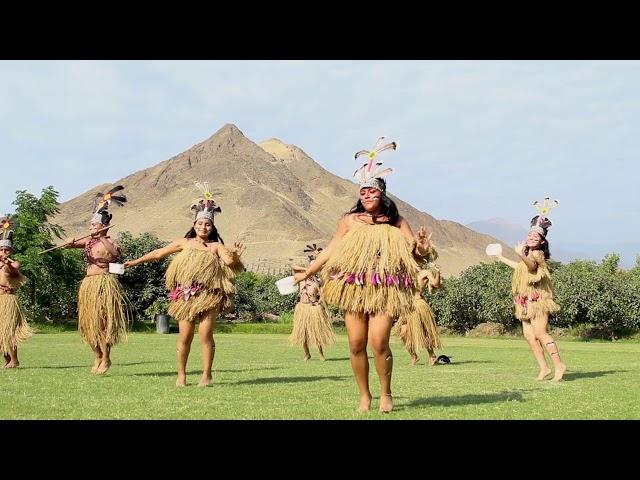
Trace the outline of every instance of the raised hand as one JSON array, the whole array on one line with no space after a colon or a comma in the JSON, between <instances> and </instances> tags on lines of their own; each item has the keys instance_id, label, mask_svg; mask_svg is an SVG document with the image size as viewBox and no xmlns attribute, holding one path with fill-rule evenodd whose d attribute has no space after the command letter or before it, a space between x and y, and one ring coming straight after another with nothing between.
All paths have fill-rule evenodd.
<instances>
[{"instance_id":1,"label":"raised hand","mask_svg":"<svg viewBox=\"0 0 640 480\"><path fill-rule=\"evenodd\" d=\"M419 250L424 251L428 250L433 233L432 232L427 236L425 227L421 225L415 237L416 245Z\"/></svg>"},{"instance_id":2,"label":"raised hand","mask_svg":"<svg viewBox=\"0 0 640 480\"><path fill-rule=\"evenodd\" d=\"M230 253L239 257L243 254L246 249L246 246L241 242L235 242L233 246L229 250Z\"/></svg>"}]
</instances>

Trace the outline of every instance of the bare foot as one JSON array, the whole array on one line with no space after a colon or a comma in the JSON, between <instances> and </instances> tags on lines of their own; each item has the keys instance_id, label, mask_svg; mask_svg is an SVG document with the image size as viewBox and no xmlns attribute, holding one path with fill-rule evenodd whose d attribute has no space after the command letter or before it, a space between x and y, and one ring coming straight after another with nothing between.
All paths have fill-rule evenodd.
<instances>
[{"instance_id":1,"label":"bare foot","mask_svg":"<svg viewBox=\"0 0 640 480\"><path fill-rule=\"evenodd\" d=\"M417 364L419 360L419 357L417 356L412 356L411 359L411 364L412 366Z\"/></svg>"},{"instance_id":2,"label":"bare foot","mask_svg":"<svg viewBox=\"0 0 640 480\"><path fill-rule=\"evenodd\" d=\"M544 380L551 372L552 371L548 368L545 370L540 370L540 371L536 379L539 380Z\"/></svg>"},{"instance_id":3,"label":"bare foot","mask_svg":"<svg viewBox=\"0 0 640 480\"><path fill-rule=\"evenodd\" d=\"M563 362L560 367L556 367L554 376L552 380L552 381L557 382L561 381L563 380L563 376L567 368L565 364Z\"/></svg>"},{"instance_id":4,"label":"bare foot","mask_svg":"<svg viewBox=\"0 0 640 480\"><path fill-rule=\"evenodd\" d=\"M99 357L97 358L95 358L93 365L91 369L91 373L96 374L101 362L101 358Z\"/></svg>"},{"instance_id":5,"label":"bare foot","mask_svg":"<svg viewBox=\"0 0 640 480\"><path fill-rule=\"evenodd\" d=\"M325 359L324 355L320 355L320 360L322 361L326 361L326 357Z\"/></svg>"},{"instance_id":6,"label":"bare foot","mask_svg":"<svg viewBox=\"0 0 640 480\"><path fill-rule=\"evenodd\" d=\"M186 374L178 374L178 377L176 381L176 387L185 387L186 385Z\"/></svg>"},{"instance_id":7,"label":"bare foot","mask_svg":"<svg viewBox=\"0 0 640 480\"><path fill-rule=\"evenodd\" d=\"M3 368L7 368L7 366L10 362L11 358L10 355L4 355L5 362L5 366L4 364Z\"/></svg>"},{"instance_id":8,"label":"bare foot","mask_svg":"<svg viewBox=\"0 0 640 480\"><path fill-rule=\"evenodd\" d=\"M4 368L10 369L11 368L16 368L19 366L19 362L17 361L10 361L9 363L4 366Z\"/></svg>"},{"instance_id":9,"label":"bare foot","mask_svg":"<svg viewBox=\"0 0 640 480\"><path fill-rule=\"evenodd\" d=\"M368 396L364 396L360 398L360 400L359 405L356 411L358 413L362 413L368 411L369 411L372 399L372 396L369 394Z\"/></svg>"},{"instance_id":10,"label":"bare foot","mask_svg":"<svg viewBox=\"0 0 640 480\"><path fill-rule=\"evenodd\" d=\"M198 382L198 387L209 387L212 381L212 377L210 376L203 375L199 383Z\"/></svg>"},{"instance_id":11,"label":"bare foot","mask_svg":"<svg viewBox=\"0 0 640 480\"><path fill-rule=\"evenodd\" d=\"M432 366L436 365L437 361L437 357L435 356L430 356L429 359L428 363L431 367Z\"/></svg>"},{"instance_id":12,"label":"bare foot","mask_svg":"<svg viewBox=\"0 0 640 480\"><path fill-rule=\"evenodd\" d=\"M304 359L305 362L311 359L311 357L309 354L308 356L306 355L305 354Z\"/></svg>"},{"instance_id":13,"label":"bare foot","mask_svg":"<svg viewBox=\"0 0 640 480\"><path fill-rule=\"evenodd\" d=\"M96 370L96 374L101 375L107 372L110 367L112 363L109 358L108 360L102 360L100 364Z\"/></svg>"},{"instance_id":14,"label":"bare foot","mask_svg":"<svg viewBox=\"0 0 640 480\"><path fill-rule=\"evenodd\" d=\"M391 394L381 394L380 399L380 404L379 408L380 412L385 413L390 413L393 409L393 399Z\"/></svg>"}]
</instances>

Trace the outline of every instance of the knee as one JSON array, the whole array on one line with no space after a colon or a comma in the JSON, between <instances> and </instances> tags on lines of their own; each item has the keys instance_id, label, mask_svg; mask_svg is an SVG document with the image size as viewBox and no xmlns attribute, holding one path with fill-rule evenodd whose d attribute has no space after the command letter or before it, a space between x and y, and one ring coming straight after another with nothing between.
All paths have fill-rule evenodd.
<instances>
[{"instance_id":1,"label":"knee","mask_svg":"<svg viewBox=\"0 0 640 480\"><path fill-rule=\"evenodd\" d=\"M350 341L349 344L350 353L352 356L355 355L361 354L366 351L366 341L362 341L361 340L357 341Z\"/></svg>"},{"instance_id":2,"label":"knee","mask_svg":"<svg viewBox=\"0 0 640 480\"><path fill-rule=\"evenodd\" d=\"M388 339L373 339L371 342L372 349L375 355L385 355L390 353L389 343Z\"/></svg>"}]
</instances>

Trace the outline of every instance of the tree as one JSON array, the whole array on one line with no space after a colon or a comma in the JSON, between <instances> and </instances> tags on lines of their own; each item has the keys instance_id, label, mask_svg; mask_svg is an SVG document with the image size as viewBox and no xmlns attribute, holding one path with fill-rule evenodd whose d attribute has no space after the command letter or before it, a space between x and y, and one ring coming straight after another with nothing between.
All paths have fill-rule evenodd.
<instances>
[{"instance_id":1,"label":"tree","mask_svg":"<svg viewBox=\"0 0 640 480\"><path fill-rule=\"evenodd\" d=\"M40 199L24 190L19 190L13 203L16 207L16 222L14 245L15 251L14 258L21 263L21 270L30 281L18 291L18 296L30 319L38 321L54 321L74 317L76 312L76 295L78 285L83 276L84 271L81 252L61 249L43 254L39 252L54 246L53 237L62 238L64 231L59 225L51 223L47 220L58 212L58 192L50 185L43 190Z\"/></svg>"}]
</instances>

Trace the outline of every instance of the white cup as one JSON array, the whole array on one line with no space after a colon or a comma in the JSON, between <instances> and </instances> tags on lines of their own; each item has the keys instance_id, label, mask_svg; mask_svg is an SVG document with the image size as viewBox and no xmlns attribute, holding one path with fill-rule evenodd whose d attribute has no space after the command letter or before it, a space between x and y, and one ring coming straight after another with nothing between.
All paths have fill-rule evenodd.
<instances>
[{"instance_id":1,"label":"white cup","mask_svg":"<svg viewBox=\"0 0 640 480\"><path fill-rule=\"evenodd\" d=\"M497 256L502 254L502 248L501 244L497 243L493 243L495 244L488 244L485 251L487 255L493 256Z\"/></svg>"},{"instance_id":2,"label":"white cup","mask_svg":"<svg viewBox=\"0 0 640 480\"><path fill-rule=\"evenodd\" d=\"M298 286L293 284L294 278L293 276L289 276L281 279L275 282L279 292L282 295L286 295L298 292Z\"/></svg>"},{"instance_id":3,"label":"white cup","mask_svg":"<svg viewBox=\"0 0 640 480\"><path fill-rule=\"evenodd\" d=\"M109 263L109 273L117 274L120 275L124 274L125 269L124 268L124 264L114 263Z\"/></svg>"}]
</instances>

